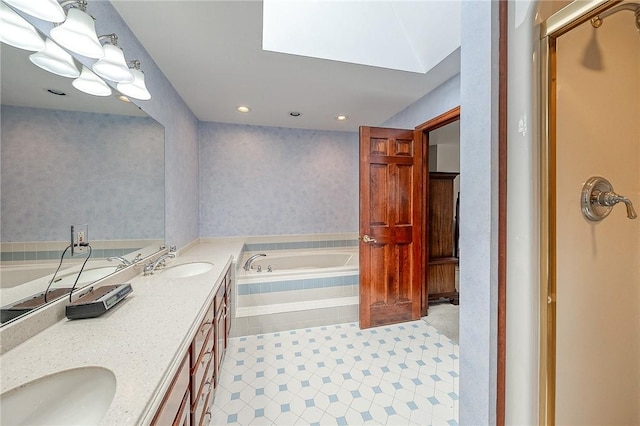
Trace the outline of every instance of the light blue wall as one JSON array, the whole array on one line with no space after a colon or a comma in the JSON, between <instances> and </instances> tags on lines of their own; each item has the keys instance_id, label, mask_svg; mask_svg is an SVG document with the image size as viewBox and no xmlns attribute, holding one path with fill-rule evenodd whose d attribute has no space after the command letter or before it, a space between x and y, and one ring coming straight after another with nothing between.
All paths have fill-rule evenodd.
<instances>
[{"instance_id":1,"label":"light blue wall","mask_svg":"<svg viewBox=\"0 0 640 426\"><path fill-rule=\"evenodd\" d=\"M499 1L462 1L461 72L460 92L461 100L460 143L460 190L461 194L460 217L460 289L461 295L460 312L460 424L473 425L496 424L497 371L497 307L498 179L498 49L499 30L498 15Z\"/></svg>"},{"instance_id":2,"label":"light blue wall","mask_svg":"<svg viewBox=\"0 0 640 426\"><path fill-rule=\"evenodd\" d=\"M358 134L353 132L322 131L203 122L200 125L200 228L202 237L323 233L357 232L359 200L358 175Z\"/></svg>"},{"instance_id":3,"label":"light blue wall","mask_svg":"<svg viewBox=\"0 0 640 426\"><path fill-rule=\"evenodd\" d=\"M162 239L164 235L164 130L153 120L148 118L31 108L2 106L1 142L2 197L0 230L3 242L42 241L65 241L69 236L69 225L89 222L90 239Z\"/></svg>"},{"instance_id":4,"label":"light blue wall","mask_svg":"<svg viewBox=\"0 0 640 426\"><path fill-rule=\"evenodd\" d=\"M145 81L153 99L147 101L135 101L145 112L165 127L165 237L168 245L182 246L199 238L198 205L199 192L198 183L198 120L148 54L109 1L89 1L88 11L95 19L97 35L117 33L119 46L124 50L126 58L130 60L136 59L140 60L145 76ZM40 29L48 32L52 24L30 19Z\"/></svg>"},{"instance_id":5,"label":"light blue wall","mask_svg":"<svg viewBox=\"0 0 640 426\"><path fill-rule=\"evenodd\" d=\"M387 120L381 125L385 127L413 129L428 120L433 118L460 105L460 75L458 74L447 81L394 116Z\"/></svg>"}]
</instances>

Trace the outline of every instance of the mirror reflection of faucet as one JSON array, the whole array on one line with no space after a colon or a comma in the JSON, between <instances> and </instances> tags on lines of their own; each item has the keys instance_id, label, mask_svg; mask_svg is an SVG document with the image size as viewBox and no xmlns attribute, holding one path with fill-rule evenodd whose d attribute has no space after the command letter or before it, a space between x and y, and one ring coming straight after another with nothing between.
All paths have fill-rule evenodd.
<instances>
[{"instance_id":1,"label":"mirror reflection of faucet","mask_svg":"<svg viewBox=\"0 0 640 426\"><path fill-rule=\"evenodd\" d=\"M116 270L119 270L124 268L133 264L134 263L125 258L120 256L111 256L107 258L107 261L117 261L121 262L117 265ZM136 262L135 258L133 262ZM141 254L137 255L140 256L140 255Z\"/></svg>"}]
</instances>

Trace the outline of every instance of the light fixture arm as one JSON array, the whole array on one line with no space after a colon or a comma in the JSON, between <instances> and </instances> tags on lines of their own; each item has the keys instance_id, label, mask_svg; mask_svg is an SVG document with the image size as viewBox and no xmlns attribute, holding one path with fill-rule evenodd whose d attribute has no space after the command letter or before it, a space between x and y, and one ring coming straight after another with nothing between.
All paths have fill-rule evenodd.
<instances>
[{"instance_id":1,"label":"light fixture arm","mask_svg":"<svg viewBox=\"0 0 640 426\"><path fill-rule=\"evenodd\" d=\"M128 61L127 66L128 64L129 68L135 69L139 71L141 70L141 65L140 61L136 59L137 60L134 60Z\"/></svg>"},{"instance_id":2,"label":"light fixture arm","mask_svg":"<svg viewBox=\"0 0 640 426\"><path fill-rule=\"evenodd\" d=\"M86 12L87 6L87 1L85 0L67 0L60 2L60 6L64 8L67 7L75 7L79 9L84 12ZM71 5L76 5L74 6Z\"/></svg>"},{"instance_id":3,"label":"light fixture arm","mask_svg":"<svg viewBox=\"0 0 640 426\"><path fill-rule=\"evenodd\" d=\"M101 43L104 40L109 40L105 43L109 43L115 46L118 46L118 37L115 33L111 33L111 34L102 35L98 37L98 39Z\"/></svg>"}]
</instances>

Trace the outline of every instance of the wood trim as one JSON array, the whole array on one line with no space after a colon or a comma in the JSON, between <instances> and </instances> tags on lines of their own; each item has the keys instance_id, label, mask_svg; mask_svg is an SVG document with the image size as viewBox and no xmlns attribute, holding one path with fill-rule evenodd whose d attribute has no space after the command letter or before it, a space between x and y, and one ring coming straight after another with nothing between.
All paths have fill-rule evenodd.
<instances>
[{"instance_id":1,"label":"wood trim","mask_svg":"<svg viewBox=\"0 0 640 426\"><path fill-rule=\"evenodd\" d=\"M460 120L460 106L457 106L419 125L415 128L415 132L422 135L421 139L424 147L423 152L423 203L422 226L423 235L422 244L422 269L423 281L421 287L422 291L421 298L421 316L426 316L428 312L428 283L426 278L428 269L429 249L428 234L429 236L428 212L429 206L428 202L429 198L429 172L428 168L429 162L429 132L433 131L446 125L454 122Z\"/></svg>"},{"instance_id":2,"label":"wood trim","mask_svg":"<svg viewBox=\"0 0 640 426\"><path fill-rule=\"evenodd\" d=\"M417 131L422 131L423 133L427 133L434 130L456 121L460 119L460 106L456 107L437 116L419 125L414 129Z\"/></svg>"},{"instance_id":3,"label":"wood trim","mask_svg":"<svg viewBox=\"0 0 640 426\"><path fill-rule=\"evenodd\" d=\"M505 426L506 364L506 330L507 324L506 320L507 262L507 146L508 124L507 120L508 102L507 80L508 74L508 1L501 0L499 4L499 54L498 131L498 279L497 324L497 360L496 425Z\"/></svg>"}]
</instances>

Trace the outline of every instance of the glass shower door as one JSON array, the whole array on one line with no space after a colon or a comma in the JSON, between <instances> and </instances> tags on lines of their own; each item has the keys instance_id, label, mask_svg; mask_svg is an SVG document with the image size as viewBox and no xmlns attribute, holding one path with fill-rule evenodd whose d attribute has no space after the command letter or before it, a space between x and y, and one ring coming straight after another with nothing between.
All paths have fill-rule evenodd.
<instances>
[{"instance_id":1,"label":"glass shower door","mask_svg":"<svg viewBox=\"0 0 640 426\"><path fill-rule=\"evenodd\" d=\"M554 53L556 70L555 95L555 135L555 166L550 169L555 185L555 308L555 422L560 425L579 424L640 424L640 281L640 219L634 219L623 199L615 204L611 192L624 196L640 211L640 35L629 9L608 16L595 26L588 20L558 37ZM589 218L582 212L581 191L586 185L594 195L593 206L604 218ZM612 187L608 195L602 181L594 178L605 178Z\"/></svg>"}]
</instances>

